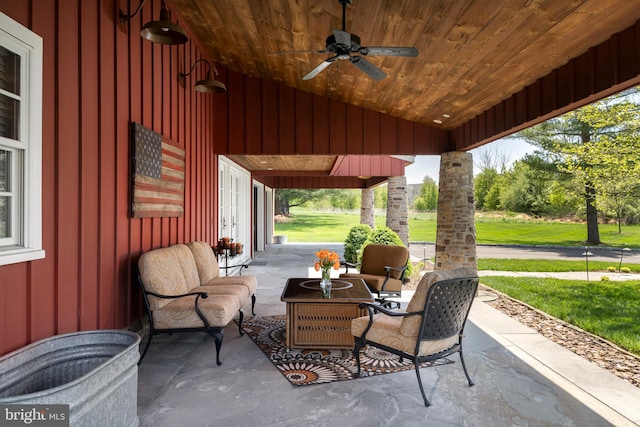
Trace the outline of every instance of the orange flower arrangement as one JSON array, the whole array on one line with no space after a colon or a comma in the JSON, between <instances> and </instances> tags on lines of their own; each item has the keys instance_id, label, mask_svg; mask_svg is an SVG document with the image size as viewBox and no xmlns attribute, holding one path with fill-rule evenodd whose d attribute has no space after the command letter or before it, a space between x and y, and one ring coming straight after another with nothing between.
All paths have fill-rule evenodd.
<instances>
[{"instance_id":1,"label":"orange flower arrangement","mask_svg":"<svg viewBox=\"0 0 640 427\"><path fill-rule=\"evenodd\" d=\"M332 267L337 271L340 267L340 262L338 254L325 249L321 249L315 254L318 259L315 262L314 267L316 271L320 271L321 269L327 271Z\"/></svg>"}]
</instances>

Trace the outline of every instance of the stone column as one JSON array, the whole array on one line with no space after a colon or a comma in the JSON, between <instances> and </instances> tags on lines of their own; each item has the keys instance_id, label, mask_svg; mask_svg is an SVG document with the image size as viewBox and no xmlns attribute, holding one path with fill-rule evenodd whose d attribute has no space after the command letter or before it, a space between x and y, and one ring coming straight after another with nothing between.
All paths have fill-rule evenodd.
<instances>
[{"instance_id":1,"label":"stone column","mask_svg":"<svg viewBox=\"0 0 640 427\"><path fill-rule=\"evenodd\" d=\"M374 188L364 188L361 192L361 208L360 223L368 225L373 229L375 227L374 204Z\"/></svg>"},{"instance_id":2,"label":"stone column","mask_svg":"<svg viewBox=\"0 0 640 427\"><path fill-rule=\"evenodd\" d=\"M405 246L409 247L409 236L408 213L406 182L406 177L402 176L396 176L394 177L389 177L388 182L387 209L386 226L398 234Z\"/></svg>"},{"instance_id":3,"label":"stone column","mask_svg":"<svg viewBox=\"0 0 640 427\"><path fill-rule=\"evenodd\" d=\"M439 187L435 257L435 270L448 270L463 267L470 267L477 271L476 244L476 237L474 217L473 163L471 154L463 152L448 152L441 155L439 182Z\"/></svg>"}]
</instances>

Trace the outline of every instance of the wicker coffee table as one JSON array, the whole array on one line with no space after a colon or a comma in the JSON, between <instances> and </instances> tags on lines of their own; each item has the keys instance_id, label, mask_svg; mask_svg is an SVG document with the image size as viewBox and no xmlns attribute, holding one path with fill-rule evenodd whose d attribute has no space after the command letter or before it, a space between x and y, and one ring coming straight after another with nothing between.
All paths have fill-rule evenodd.
<instances>
[{"instance_id":1,"label":"wicker coffee table","mask_svg":"<svg viewBox=\"0 0 640 427\"><path fill-rule=\"evenodd\" d=\"M332 349L353 349L354 341L350 332L351 320L367 314L367 309L358 309L358 304L362 302L373 302L374 298L363 280L358 278L354 279L332 279L332 287L331 298L323 298L320 289L320 279L298 278L289 278L282 293L281 301L286 302L286 340L287 348Z\"/></svg>"}]
</instances>

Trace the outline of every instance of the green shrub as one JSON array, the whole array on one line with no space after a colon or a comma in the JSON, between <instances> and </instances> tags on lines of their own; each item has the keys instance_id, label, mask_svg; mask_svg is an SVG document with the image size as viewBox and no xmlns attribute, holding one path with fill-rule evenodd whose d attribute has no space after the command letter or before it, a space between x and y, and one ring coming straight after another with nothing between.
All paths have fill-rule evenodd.
<instances>
[{"instance_id":1,"label":"green shrub","mask_svg":"<svg viewBox=\"0 0 640 427\"><path fill-rule=\"evenodd\" d=\"M622 267L620 270L621 273L631 273L631 269L628 267Z\"/></svg>"},{"instance_id":2,"label":"green shrub","mask_svg":"<svg viewBox=\"0 0 640 427\"><path fill-rule=\"evenodd\" d=\"M612 266L607 266L606 269L607 272L616 272L616 267Z\"/></svg>"},{"instance_id":3,"label":"green shrub","mask_svg":"<svg viewBox=\"0 0 640 427\"><path fill-rule=\"evenodd\" d=\"M608 281L610 280L608 276L601 276L601 281Z\"/></svg>"},{"instance_id":4,"label":"green shrub","mask_svg":"<svg viewBox=\"0 0 640 427\"><path fill-rule=\"evenodd\" d=\"M368 239L372 232L371 226L364 224L358 224L351 228L344 242L344 260L351 263L356 263L358 260L358 254L364 243Z\"/></svg>"}]
</instances>

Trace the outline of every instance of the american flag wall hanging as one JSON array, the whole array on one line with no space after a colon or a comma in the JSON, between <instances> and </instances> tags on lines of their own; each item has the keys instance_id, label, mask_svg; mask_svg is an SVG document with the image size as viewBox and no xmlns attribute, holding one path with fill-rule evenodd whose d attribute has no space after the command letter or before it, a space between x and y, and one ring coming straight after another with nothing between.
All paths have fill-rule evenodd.
<instances>
[{"instance_id":1,"label":"american flag wall hanging","mask_svg":"<svg viewBox=\"0 0 640 427\"><path fill-rule=\"evenodd\" d=\"M133 157L133 163L132 167L133 175L131 214L132 218L155 217L183 217L184 210L185 150L178 144L148 129L137 123L132 123Z\"/></svg>"}]
</instances>

